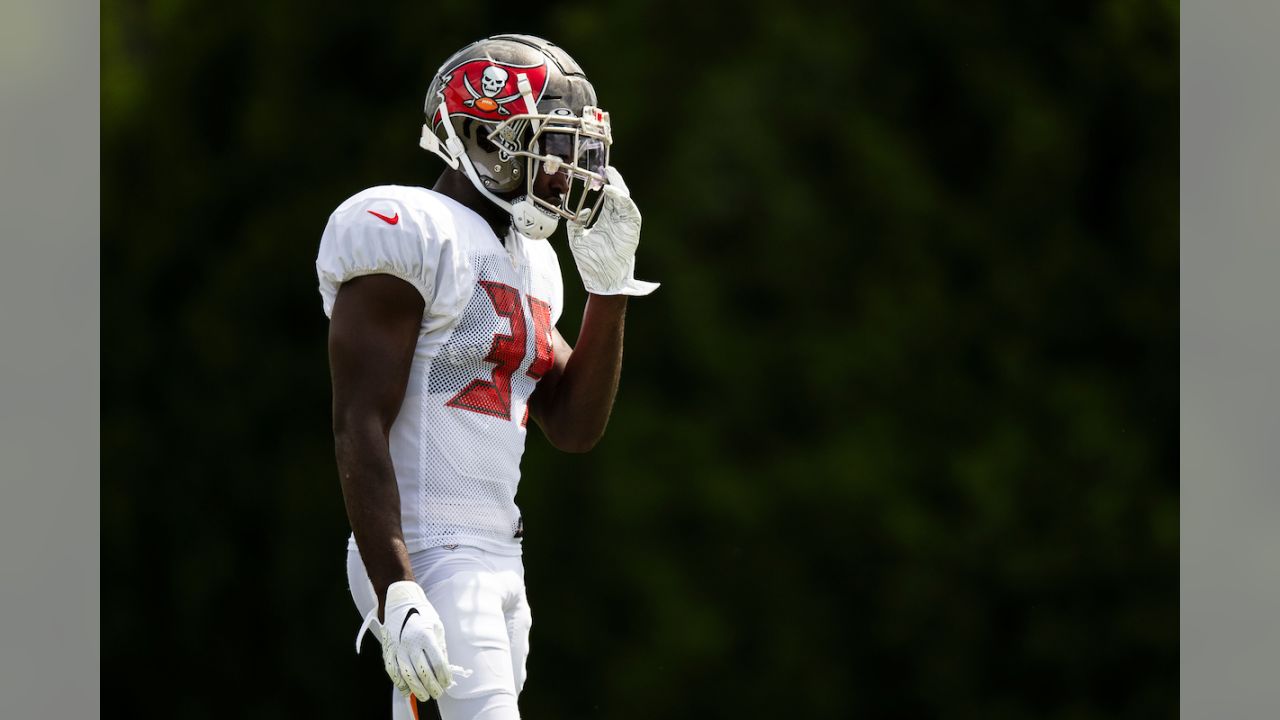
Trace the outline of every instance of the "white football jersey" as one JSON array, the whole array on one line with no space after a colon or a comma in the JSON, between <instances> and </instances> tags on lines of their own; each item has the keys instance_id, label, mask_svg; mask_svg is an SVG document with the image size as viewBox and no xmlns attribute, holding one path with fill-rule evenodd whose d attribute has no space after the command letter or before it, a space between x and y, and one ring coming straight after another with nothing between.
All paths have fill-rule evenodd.
<instances>
[{"instance_id":1,"label":"white football jersey","mask_svg":"<svg viewBox=\"0 0 1280 720\"><path fill-rule=\"evenodd\" d=\"M325 314L330 317L339 286L348 279L369 274L390 274L411 283L425 299L425 308L405 397L390 434L390 452L399 485L404 536L410 552L443 545L465 544L508 555L520 554L521 517L515 499L528 422L528 400L538 380L553 364L552 331L562 311L563 287L558 261L549 242L528 239L513 231L505 246L478 214L446 196L420 187L382 186L366 190L345 201L333 212L323 233L316 265Z\"/></svg>"}]
</instances>

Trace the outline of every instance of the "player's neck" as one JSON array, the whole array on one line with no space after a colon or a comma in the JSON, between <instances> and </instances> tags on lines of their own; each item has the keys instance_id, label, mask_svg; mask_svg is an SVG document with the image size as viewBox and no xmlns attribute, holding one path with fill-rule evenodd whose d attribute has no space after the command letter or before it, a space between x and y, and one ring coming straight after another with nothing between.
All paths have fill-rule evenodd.
<instances>
[{"instance_id":1,"label":"player's neck","mask_svg":"<svg viewBox=\"0 0 1280 720\"><path fill-rule=\"evenodd\" d=\"M432 190L449 197L477 213L488 223L499 240L505 242L512 219L508 213L479 192L462 172L454 170L445 170L433 186Z\"/></svg>"}]
</instances>

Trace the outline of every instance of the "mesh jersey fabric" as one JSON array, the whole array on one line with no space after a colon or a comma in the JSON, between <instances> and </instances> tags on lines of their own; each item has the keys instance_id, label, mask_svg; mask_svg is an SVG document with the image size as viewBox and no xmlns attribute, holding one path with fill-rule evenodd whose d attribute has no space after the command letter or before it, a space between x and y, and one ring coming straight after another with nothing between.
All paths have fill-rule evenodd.
<instances>
[{"instance_id":1,"label":"mesh jersey fabric","mask_svg":"<svg viewBox=\"0 0 1280 720\"><path fill-rule=\"evenodd\" d=\"M384 273L405 279L421 293L426 305L402 406L390 432L389 445L400 493L402 530L410 552L445 545L470 545L505 555L520 555L521 516L515 501L528 422L527 402L539 379L553 363L552 331L562 311L563 289L558 260L549 242L530 240L512 231L504 245L478 214L444 195L422 188L383 186L366 190L343 202L331 216L321 238L316 268L325 312L330 317L340 284L360 275Z\"/></svg>"}]
</instances>

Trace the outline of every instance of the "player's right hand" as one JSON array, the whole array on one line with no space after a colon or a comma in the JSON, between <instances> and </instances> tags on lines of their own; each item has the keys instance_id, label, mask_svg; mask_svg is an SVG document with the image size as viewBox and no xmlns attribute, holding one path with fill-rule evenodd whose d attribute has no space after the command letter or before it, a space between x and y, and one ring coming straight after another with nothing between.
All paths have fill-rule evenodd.
<instances>
[{"instance_id":1,"label":"player's right hand","mask_svg":"<svg viewBox=\"0 0 1280 720\"><path fill-rule=\"evenodd\" d=\"M380 632L385 668L395 686L406 696L411 693L424 703L429 699L438 699L453 682L452 672L448 663L444 627L438 614L428 601L421 587L415 581L398 581L389 586L386 596L384 618Z\"/></svg>"},{"instance_id":2,"label":"player's right hand","mask_svg":"<svg viewBox=\"0 0 1280 720\"><path fill-rule=\"evenodd\" d=\"M606 168L608 183L603 189L604 195L595 225L589 229L580 222L570 221L567 226L569 244L586 290L591 294L641 296L651 294L659 285L655 283L637 280L633 276L642 218L621 175L613 166ZM590 213L584 210L579 217L584 218Z\"/></svg>"}]
</instances>

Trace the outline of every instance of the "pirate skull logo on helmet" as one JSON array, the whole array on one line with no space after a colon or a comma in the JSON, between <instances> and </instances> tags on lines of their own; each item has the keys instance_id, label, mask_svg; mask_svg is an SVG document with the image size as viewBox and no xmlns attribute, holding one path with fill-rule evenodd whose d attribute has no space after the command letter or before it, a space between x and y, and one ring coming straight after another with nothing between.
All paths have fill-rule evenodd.
<instances>
[{"instance_id":1,"label":"pirate skull logo on helmet","mask_svg":"<svg viewBox=\"0 0 1280 720\"><path fill-rule=\"evenodd\" d=\"M482 90L485 96L492 98L497 96L507 82L509 77L509 72L505 69L495 65L491 65L485 69L482 75Z\"/></svg>"}]
</instances>

